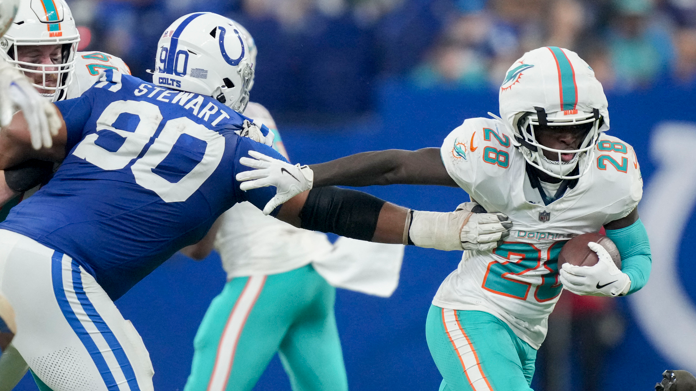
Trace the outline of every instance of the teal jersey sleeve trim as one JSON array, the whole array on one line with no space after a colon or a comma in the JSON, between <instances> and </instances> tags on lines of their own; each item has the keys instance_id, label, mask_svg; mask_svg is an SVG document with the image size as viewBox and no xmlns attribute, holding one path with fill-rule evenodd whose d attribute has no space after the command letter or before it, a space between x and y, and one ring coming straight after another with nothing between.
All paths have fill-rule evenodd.
<instances>
[{"instance_id":1,"label":"teal jersey sleeve trim","mask_svg":"<svg viewBox=\"0 0 696 391\"><path fill-rule=\"evenodd\" d=\"M273 128L269 128L269 129L274 135L274 142L282 142L282 139L280 134L278 130Z\"/></svg>"},{"instance_id":2,"label":"teal jersey sleeve trim","mask_svg":"<svg viewBox=\"0 0 696 391\"><path fill-rule=\"evenodd\" d=\"M628 294L634 293L642 288L647 282L651 271L652 261L650 245L647 232L641 220L639 219L634 223L627 227L614 230L606 230L606 236L615 243L618 249L622 259L622 265L621 270L629 276L631 280L631 286Z\"/></svg>"}]
</instances>

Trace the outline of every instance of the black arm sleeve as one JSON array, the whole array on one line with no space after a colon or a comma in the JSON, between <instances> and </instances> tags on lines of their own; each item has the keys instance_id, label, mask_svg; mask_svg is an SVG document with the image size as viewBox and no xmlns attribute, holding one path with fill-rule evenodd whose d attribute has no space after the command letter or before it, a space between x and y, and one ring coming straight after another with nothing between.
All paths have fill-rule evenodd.
<instances>
[{"instance_id":1,"label":"black arm sleeve","mask_svg":"<svg viewBox=\"0 0 696 391\"><path fill-rule=\"evenodd\" d=\"M30 160L5 170L5 180L9 188L16 192L23 192L31 189L36 186L47 182L53 176L53 163L51 162L38 160Z\"/></svg>"},{"instance_id":2,"label":"black arm sleeve","mask_svg":"<svg viewBox=\"0 0 696 391\"><path fill-rule=\"evenodd\" d=\"M332 187L313 188L309 193L305 204L300 213L301 227L310 230L335 233L339 235L356 239L369 241L373 238L376 228L379 214L386 201L362 192Z\"/></svg>"}]
</instances>

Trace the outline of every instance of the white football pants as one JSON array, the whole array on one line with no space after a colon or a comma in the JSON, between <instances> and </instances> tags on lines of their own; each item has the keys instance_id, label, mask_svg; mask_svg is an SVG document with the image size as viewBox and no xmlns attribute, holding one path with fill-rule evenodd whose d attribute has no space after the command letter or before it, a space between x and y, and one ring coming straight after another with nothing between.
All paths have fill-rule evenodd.
<instances>
[{"instance_id":1,"label":"white football pants","mask_svg":"<svg viewBox=\"0 0 696 391\"><path fill-rule=\"evenodd\" d=\"M47 247L25 236L6 230L0 230L0 293L8 300L14 311L17 331L13 340L13 344L39 378L54 391L127 391L153 391L152 377L154 373L148 353L141 338L129 320L125 320L112 301L92 276L70 257Z\"/></svg>"}]
</instances>

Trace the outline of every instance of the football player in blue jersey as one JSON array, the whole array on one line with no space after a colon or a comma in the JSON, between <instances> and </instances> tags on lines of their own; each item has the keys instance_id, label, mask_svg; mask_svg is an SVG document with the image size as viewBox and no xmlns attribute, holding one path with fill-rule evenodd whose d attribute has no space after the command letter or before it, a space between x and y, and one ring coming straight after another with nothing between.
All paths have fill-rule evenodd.
<instances>
[{"instance_id":1,"label":"football player in blue jersey","mask_svg":"<svg viewBox=\"0 0 696 391\"><path fill-rule=\"evenodd\" d=\"M211 13L193 13L180 18L165 31L157 54L153 84L107 69L98 83L77 99L56 102L62 125L50 148L33 150L23 114L19 113L0 134L0 170L33 158L62 163L52 180L30 198L13 209L0 227L0 293L12 305L12 314L0 308L2 317L10 320L16 334L13 344L41 380L53 390L152 390L153 369L143 341L129 321L125 320L113 302L182 247L198 242L222 213L243 200L262 208L276 193L268 188L243 191L234 177L248 168L238 162L252 151L283 159L275 150L239 134L253 134L259 130L239 113L248 103L248 87L254 73L241 35L231 20ZM496 245L509 228L503 225L498 214L486 214L479 218L466 211L431 214L438 225L413 221L408 229L409 210L357 191L326 188L303 192L270 213L294 225L360 239L401 244L415 230L425 234L419 245L444 249L463 249L462 237ZM285 188L306 187L312 176L307 168L291 166L298 170L284 170ZM442 233L432 240L434 230Z\"/></svg>"},{"instance_id":2,"label":"football player in blue jersey","mask_svg":"<svg viewBox=\"0 0 696 391\"><path fill-rule=\"evenodd\" d=\"M13 66L31 80L34 87L49 102L62 100L79 96L95 83L104 69L117 69L125 74L130 74L129 69L121 59L101 52L77 52L80 35L68 4L63 0L28 0L19 3L14 22L0 40L0 59ZM4 220L10 209L35 192L41 185L33 186L37 182L45 183L53 173L54 166L51 162L31 161L11 169L0 172L6 186L0 186L0 221ZM19 382L29 367L10 344L0 357L0 391L10 390ZM12 334L0 329L0 338L11 339ZM40 389L43 387L38 379Z\"/></svg>"}]
</instances>

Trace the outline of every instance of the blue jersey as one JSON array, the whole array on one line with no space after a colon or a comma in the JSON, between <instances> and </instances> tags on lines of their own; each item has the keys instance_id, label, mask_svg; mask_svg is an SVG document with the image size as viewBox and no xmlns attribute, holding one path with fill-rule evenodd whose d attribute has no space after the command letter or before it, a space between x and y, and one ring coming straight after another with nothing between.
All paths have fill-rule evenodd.
<instances>
[{"instance_id":1,"label":"blue jersey","mask_svg":"<svg viewBox=\"0 0 696 391\"><path fill-rule=\"evenodd\" d=\"M18 232L73 258L91 273L114 301L182 247L195 243L204 236L218 216L238 202L249 201L260 208L275 195L275 188L263 188L246 192L240 190L235 175L249 169L238 162L252 149L283 160L282 156L271 148L235 134L246 118L210 97L162 88L133 77L108 70L103 79L79 98L56 103L68 128L67 156L51 181L34 195L13 209L0 228Z\"/></svg>"}]
</instances>

